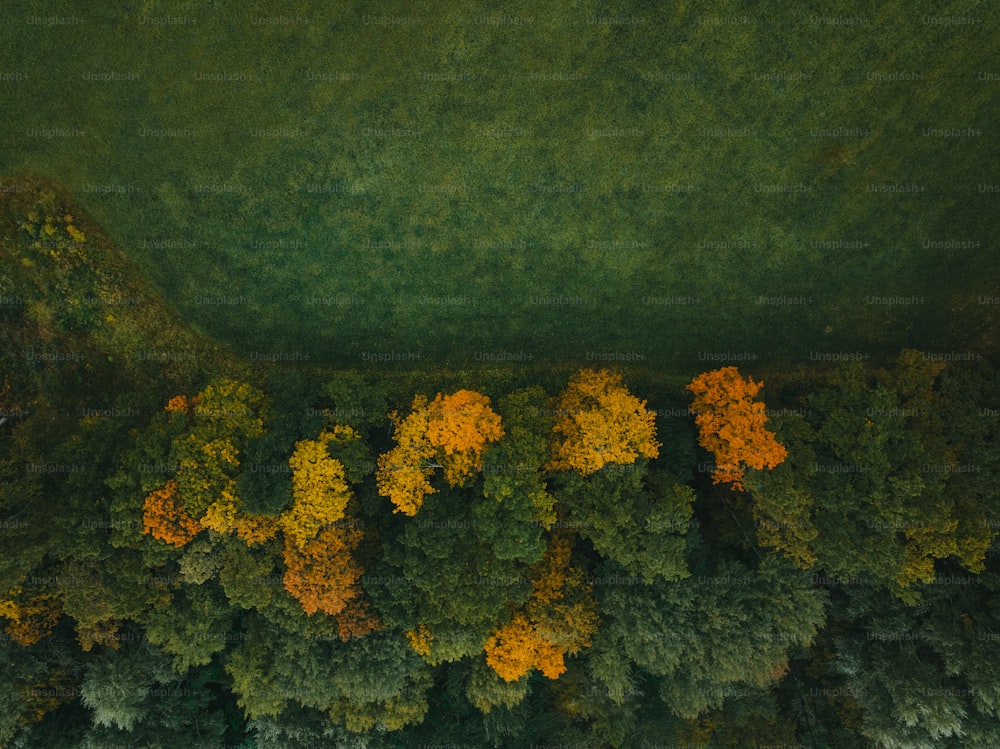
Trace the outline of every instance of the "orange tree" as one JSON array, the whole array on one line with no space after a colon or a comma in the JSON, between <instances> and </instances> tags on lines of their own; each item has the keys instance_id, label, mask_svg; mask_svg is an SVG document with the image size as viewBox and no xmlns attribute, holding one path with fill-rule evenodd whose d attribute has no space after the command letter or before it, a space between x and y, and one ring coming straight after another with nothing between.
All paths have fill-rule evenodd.
<instances>
[{"instance_id":1,"label":"orange tree","mask_svg":"<svg viewBox=\"0 0 1000 749\"><path fill-rule=\"evenodd\" d=\"M545 556L540 562L532 566L532 594L524 608L516 612L508 623L496 629L484 645L488 665L506 682L517 681L533 669L537 669L550 679L557 679L566 669L563 655L575 653L590 645L590 637L597 629L596 603L581 571L570 566L571 543L564 537L556 537L552 542Z\"/></svg>"},{"instance_id":2,"label":"orange tree","mask_svg":"<svg viewBox=\"0 0 1000 749\"><path fill-rule=\"evenodd\" d=\"M348 601L361 591L356 585L363 573L352 557L352 552L361 539L362 533L358 530L328 526L303 543L286 534L284 541L284 558L286 569L283 580L285 589L300 602L305 612L310 615L320 611L329 615L337 615L343 610Z\"/></svg>"},{"instance_id":3,"label":"orange tree","mask_svg":"<svg viewBox=\"0 0 1000 749\"><path fill-rule=\"evenodd\" d=\"M786 458L788 452L765 427L767 420L764 403L753 401L763 384L741 376L736 367L726 367L699 375L685 387L695 395L692 406L699 431L699 444L714 454L717 463L712 475L713 483L729 483L734 490L744 491L742 480L747 466L756 469L774 468Z\"/></svg>"},{"instance_id":4,"label":"orange tree","mask_svg":"<svg viewBox=\"0 0 1000 749\"><path fill-rule=\"evenodd\" d=\"M418 512L426 495L435 492L428 479L441 467L450 486L464 486L483 466L483 455L488 445L502 438L504 433L500 417L491 409L489 397L467 390L460 390L448 397L438 393L434 401L428 404L426 397L418 395L413 398L411 413L402 419L395 410L389 415L396 427L394 436L397 446L379 457L376 477L379 493L390 498L396 507L394 511L413 517Z\"/></svg>"},{"instance_id":5,"label":"orange tree","mask_svg":"<svg viewBox=\"0 0 1000 749\"><path fill-rule=\"evenodd\" d=\"M163 488L154 491L147 495L144 505L143 518L144 531L155 538L181 548L203 529L199 522L189 515L177 496L177 481L170 479Z\"/></svg>"},{"instance_id":6,"label":"orange tree","mask_svg":"<svg viewBox=\"0 0 1000 749\"><path fill-rule=\"evenodd\" d=\"M624 385L620 375L606 370L597 371L584 369L572 377L566 389L556 401L557 420L553 431L556 436L548 469L557 471L574 470L585 476L594 473L608 464L632 464L638 457L654 458L658 457L660 444L655 437L654 414L645 408L646 403L633 396Z\"/></svg>"}]
</instances>

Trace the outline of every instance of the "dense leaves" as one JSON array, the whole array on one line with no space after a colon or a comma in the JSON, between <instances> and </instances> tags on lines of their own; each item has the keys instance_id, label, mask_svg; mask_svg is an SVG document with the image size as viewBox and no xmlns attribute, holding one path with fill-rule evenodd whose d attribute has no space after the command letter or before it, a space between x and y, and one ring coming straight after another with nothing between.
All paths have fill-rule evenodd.
<instances>
[{"instance_id":1,"label":"dense leaves","mask_svg":"<svg viewBox=\"0 0 1000 749\"><path fill-rule=\"evenodd\" d=\"M281 526L286 538L301 546L309 539L314 538L321 527L342 519L350 494L342 464L330 456L327 446L329 442L339 439L348 440L358 439L358 435L348 426L337 431L321 433L317 439L297 442L294 453L289 460L292 476L294 502L292 508L281 517Z\"/></svg>"},{"instance_id":2,"label":"dense leaves","mask_svg":"<svg viewBox=\"0 0 1000 749\"><path fill-rule=\"evenodd\" d=\"M894 369L870 379L859 365L841 367L831 384L810 397L807 417L795 414L781 420L790 454L789 464L770 472L754 472L749 482L763 541L784 551L804 567L816 565L829 576L848 579L871 578L905 600L916 603L920 596L913 584L935 580L935 561L954 557L972 572L982 571L987 548L996 534L991 525L993 511L989 502L976 502L967 490L973 483L959 476L982 471L980 466L960 457L962 445L949 443L940 425L955 410L966 411L968 404L945 401L932 390L940 367L905 351Z\"/></svg>"},{"instance_id":3,"label":"dense leaves","mask_svg":"<svg viewBox=\"0 0 1000 749\"><path fill-rule=\"evenodd\" d=\"M746 468L764 469L773 468L785 459L787 451L764 426L767 420L764 403L753 401L763 384L740 376L737 367L726 367L697 376L686 388L695 394L691 409L696 415L696 423L699 429L699 444L715 456L716 464L712 474L713 483L727 483L737 490L744 490L742 479Z\"/></svg>"},{"instance_id":4,"label":"dense leaves","mask_svg":"<svg viewBox=\"0 0 1000 749\"><path fill-rule=\"evenodd\" d=\"M350 556L362 536L360 531L329 526L313 537L302 543L290 536L285 536L284 561L287 568L284 577L284 586L302 605L304 611L311 615L319 611L329 615L340 614L349 600L360 593L357 584L362 572Z\"/></svg>"},{"instance_id":5,"label":"dense leaves","mask_svg":"<svg viewBox=\"0 0 1000 749\"><path fill-rule=\"evenodd\" d=\"M557 679L566 669L563 656L576 653L590 645L590 637L597 628L596 604L580 570L570 566L570 544L566 537L555 537L543 559L532 568L532 593L524 609L516 612L510 622L496 630L484 645L487 663L506 682L516 681L535 668L550 679Z\"/></svg>"},{"instance_id":6,"label":"dense leaves","mask_svg":"<svg viewBox=\"0 0 1000 749\"><path fill-rule=\"evenodd\" d=\"M402 420L395 411L390 416L396 428L395 437L397 446L380 457L378 463L378 484L380 493L389 497L396 506L395 511L414 516L423 503L423 497L435 491L428 480L436 468L442 468L448 484L453 487L465 485L483 466L483 453L489 443L499 440L504 433L500 418L490 407L489 398L473 391L461 390L447 397L439 393L431 403L419 395L414 398L411 413Z\"/></svg>"},{"instance_id":7,"label":"dense leaves","mask_svg":"<svg viewBox=\"0 0 1000 749\"><path fill-rule=\"evenodd\" d=\"M606 370L597 371L585 369L573 376L566 389L556 401L555 439L549 468L556 471L575 470L585 476L597 471L607 464L631 465L638 457L655 458L659 453L659 444L655 437L655 415L645 408L645 403L629 393L620 375Z\"/></svg>"}]
</instances>

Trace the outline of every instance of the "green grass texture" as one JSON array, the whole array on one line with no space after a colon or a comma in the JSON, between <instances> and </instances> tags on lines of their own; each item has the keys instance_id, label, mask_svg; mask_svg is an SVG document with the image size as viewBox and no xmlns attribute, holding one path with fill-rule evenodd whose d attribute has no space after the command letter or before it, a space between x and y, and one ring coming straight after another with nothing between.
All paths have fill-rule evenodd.
<instances>
[{"instance_id":1,"label":"green grass texture","mask_svg":"<svg viewBox=\"0 0 1000 749\"><path fill-rule=\"evenodd\" d=\"M909 346L933 352L969 352L991 338L997 298L1000 87L1000 13L994 3L906 1L822 3L536 1L503 5L448 2L106 2L95 5L28 2L5 6L0 31L0 174L37 173L61 181L189 323L252 356L299 357L336 366L473 367L482 362L637 365L667 371L696 371L730 363L789 365L845 354L876 357Z\"/></svg>"}]
</instances>

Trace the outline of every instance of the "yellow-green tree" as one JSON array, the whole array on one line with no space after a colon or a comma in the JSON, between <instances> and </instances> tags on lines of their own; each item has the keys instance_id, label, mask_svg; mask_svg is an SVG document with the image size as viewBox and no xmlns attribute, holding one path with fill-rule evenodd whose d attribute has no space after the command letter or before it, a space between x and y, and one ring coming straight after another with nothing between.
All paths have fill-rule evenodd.
<instances>
[{"instance_id":1,"label":"yellow-green tree","mask_svg":"<svg viewBox=\"0 0 1000 749\"><path fill-rule=\"evenodd\" d=\"M187 430L173 440L170 457L177 466L177 474L146 497L144 512L145 532L177 546L182 546L204 527L225 535L236 530L245 540L273 536L266 522L255 522L240 518L240 500L236 489L240 447L246 440L258 438L264 434L263 422L264 394L248 384L220 377L192 398L181 395L171 398L165 407L172 421L186 424Z\"/></svg>"}]
</instances>

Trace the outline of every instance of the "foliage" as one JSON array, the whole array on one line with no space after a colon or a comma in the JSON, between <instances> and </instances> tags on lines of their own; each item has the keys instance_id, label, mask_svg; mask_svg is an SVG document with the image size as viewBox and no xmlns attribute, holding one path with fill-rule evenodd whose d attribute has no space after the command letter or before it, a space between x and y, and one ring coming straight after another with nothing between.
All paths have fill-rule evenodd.
<instances>
[{"instance_id":1,"label":"foliage","mask_svg":"<svg viewBox=\"0 0 1000 749\"><path fill-rule=\"evenodd\" d=\"M482 469L482 456L488 444L502 438L504 434L500 416L491 410L489 398L473 391L463 389L445 397L440 392L428 406L427 429L427 439L437 450L444 468L444 474L450 486L464 485L474 474Z\"/></svg>"},{"instance_id":2,"label":"foliage","mask_svg":"<svg viewBox=\"0 0 1000 749\"><path fill-rule=\"evenodd\" d=\"M388 496L396 507L394 511L414 516L420 508L426 495L436 491L427 480L440 467L450 486L463 486L483 467L483 453L489 443L499 440L504 434L500 418L490 407L489 398L473 391L461 390L445 397L440 392L430 404L423 395L414 396L410 414L402 420L395 410L389 415L395 426L396 447L379 457L377 477L380 495Z\"/></svg>"},{"instance_id":3,"label":"foliage","mask_svg":"<svg viewBox=\"0 0 1000 749\"><path fill-rule=\"evenodd\" d=\"M941 370L938 364L904 352L893 368L869 377L859 365L840 367L830 385L809 398L808 416L782 417L781 426L791 455L788 465L771 472L751 472L750 484L761 541L784 551L803 568L814 564L833 578L870 579L913 604L920 599L915 583L933 581L936 561L956 556L970 571L982 571L986 552L995 534L990 523L990 504L974 501L977 483L962 473L976 474L976 466L961 454L969 448L946 440L942 418L970 407L960 402L949 402L933 389Z\"/></svg>"},{"instance_id":4,"label":"foliage","mask_svg":"<svg viewBox=\"0 0 1000 749\"><path fill-rule=\"evenodd\" d=\"M5 629L7 635L22 646L31 646L51 633L62 613L57 593L52 590L24 590L25 581L7 592L0 601L0 615L8 620Z\"/></svg>"},{"instance_id":5,"label":"foliage","mask_svg":"<svg viewBox=\"0 0 1000 749\"><path fill-rule=\"evenodd\" d=\"M785 459L787 451L765 427L767 420L764 403L753 401L763 384L741 376L736 367L726 367L698 375L687 387L695 396L691 408L696 415L696 423L699 429L699 444L715 455L716 465L712 475L713 483L729 483L734 490L744 491L743 476L747 467L759 470L775 467Z\"/></svg>"},{"instance_id":6,"label":"foliage","mask_svg":"<svg viewBox=\"0 0 1000 749\"><path fill-rule=\"evenodd\" d=\"M645 409L645 402L630 394L622 382L621 375L605 370L598 371L583 369L571 378L567 387L556 402L557 421L554 427L554 439L548 470L575 470L586 477L609 463L623 465L632 464L638 457L655 458L659 455L659 444L655 437L655 414Z\"/></svg>"},{"instance_id":7,"label":"foliage","mask_svg":"<svg viewBox=\"0 0 1000 749\"><path fill-rule=\"evenodd\" d=\"M164 653L173 656L173 665L178 674L184 674L192 667L204 666L209 663L214 655L222 651L233 642L233 622L234 610L228 605L225 597L216 584L182 586L174 595L168 606L151 608L136 618L143 624L148 642L159 647Z\"/></svg>"},{"instance_id":8,"label":"foliage","mask_svg":"<svg viewBox=\"0 0 1000 749\"><path fill-rule=\"evenodd\" d=\"M530 563L538 561L544 552L545 546L541 531L551 528L556 521L555 498L549 491L544 476L544 467L548 457L548 434L551 430L553 419L544 416L547 398L543 389L537 386L512 393L499 400L499 405L505 424L505 437L486 453L484 460L483 497L495 501L477 504L474 512L479 521L475 527L484 531L480 537L494 544L498 558L518 558Z\"/></svg>"},{"instance_id":9,"label":"foliage","mask_svg":"<svg viewBox=\"0 0 1000 749\"><path fill-rule=\"evenodd\" d=\"M836 625L829 630L828 641L835 654L817 674L820 694L849 695L840 708L845 714L852 706L859 715L858 733L876 744L891 748L991 746L1000 740L1000 694L996 682L994 665L1000 653L1000 639L994 630L998 581L994 572L976 579L950 575L951 584L926 585L924 606L913 608L870 586L843 586Z\"/></svg>"},{"instance_id":10,"label":"foliage","mask_svg":"<svg viewBox=\"0 0 1000 749\"><path fill-rule=\"evenodd\" d=\"M239 503L235 485L235 478L239 464L239 444L244 440L258 438L264 433L261 411L264 405L264 394L248 384L225 378L219 378L208 385L192 399L193 407L187 417L187 434L173 441L172 456L178 466L176 480L181 499L191 515L203 522L206 516L212 521L216 531L222 533L231 529Z\"/></svg>"},{"instance_id":11,"label":"foliage","mask_svg":"<svg viewBox=\"0 0 1000 749\"><path fill-rule=\"evenodd\" d=\"M345 477L343 464L331 457L327 448L329 442L337 440L356 440L360 438L349 426L338 430L322 432L317 439L297 442L289 463L292 473L294 503L291 509L282 515L280 524L286 538L301 546L324 526L341 520L351 495Z\"/></svg>"},{"instance_id":12,"label":"foliage","mask_svg":"<svg viewBox=\"0 0 1000 749\"><path fill-rule=\"evenodd\" d=\"M640 576L649 584L658 576L671 580L688 576L684 555L686 546L684 537L690 527L697 522L691 518L695 495L691 488L681 484L668 474L655 470L647 473L645 458L629 466L608 465L585 478L575 474L564 474L557 494L566 511L567 523L583 537L591 541L596 552L606 559L615 561L632 574Z\"/></svg>"},{"instance_id":13,"label":"foliage","mask_svg":"<svg viewBox=\"0 0 1000 749\"><path fill-rule=\"evenodd\" d=\"M223 740L226 726L221 713L212 707L213 695L203 684L207 675L193 680L182 679L170 670L169 660L153 648L140 643L140 646L102 652L89 663L80 689L81 702L93 712L93 725L79 746L96 749L110 746L133 745L162 749L184 743L194 746L217 745Z\"/></svg>"},{"instance_id":14,"label":"foliage","mask_svg":"<svg viewBox=\"0 0 1000 749\"><path fill-rule=\"evenodd\" d=\"M197 535L202 529L202 525L188 514L178 495L176 480L170 479L163 487L148 494L144 503L143 516L143 524L145 532L158 539L178 547L182 547Z\"/></svg>"},{"instance_id":15,"label":"foliage","mask_svg":"<svg viewBox=\"0 0 1000 749\"><path fill-rule=\"evenodd\" d=\"M315 537L302 542L286 535L283 558L285 563L284 588L300 602L304 611L310 615L320 611L328 615L337 615L343 610L349 600L361 593L357 583L363 572L350 557L361 539L362 531L327 525Z\"/></svg>"},{"instance_id":16,"label":"foliage","mask_svg":"<svg viewBox=\"0 0 1000 749\"><path fill-rule=\"evenodd\" d=\"M657 581L652 584L613 584L602 587L601 609L605 617L590 653L594 677L604 684L613 700L620 704L631 691L634 666L642 673L661 677L659 693L666 707L679 717L693 719L707 709L720 706L730 690L741 687L773 685L779 679L794 647L810 644L824 621L825 592L809 586L804 574L780 557L764 558L756 569L734 560L708 560L689 534L692 576L676 582ZM602 572L613 581L619 577L611 566Z\"/></svg>"},{"instance_id":17,"label":"foliage","mask_svg":"<svg viewBox=\"0 0 1000 749\"><path fill-rule=\"evenodd\" d=\"M498 707L511 708L521 703L529 692L531 679L528 673L531 667L531 663L524 664L524 672L519 678L506 679L489 663L477 660L473 665L466 689L468 700L485 715Z\"/></svg>"},{"instance_id":18,"label":"foliage","mask_svg":"<svg viewBox=\"0 0 1000 749\"><path fill-rule=\"evenodd\" d=\"M580 571L570 566L570 543L566 537L555 537L544 558L532 568L532 594L523 611L515 612L511 621L497 629L484 644L487 664L506 682L517 681L534 668L550 679L557 679L565 670L564 655L576 653L590 645L590 637L597 628L596 605Z\"/></svg>"},{"instance_id":19,"label":"foliage","mask_svg":"<svg viewBox=\"0 0 1000 749\"><path fill-rule=\"evenodd\" d=\"M428 481L436 466L431 460L436 452L427 435L429 417L426 398L415 395L409 416L401 419L395 410L388 415L395 426L394 436L397 446L378 457L377 479L379 494L388 497L395 506L394 512L399 512L412 517L418 512L426 495L436 491Z\"/></svg>"},{"instance_id":20,"label":"foliage","mask_svg":"<svg viewBox=\"0 0 1000 749\"><path fill-rule=\"evenodd\" d=\"M367 435L374 427L384 425L386 420L386 396L382 383L372 378L366 378L355 372L340 371L333 374L324 387L323 392L332 402L332 408L326 410L327 416L334 423L349 425L361 434Z\"/></svg>"}]
</instances>

